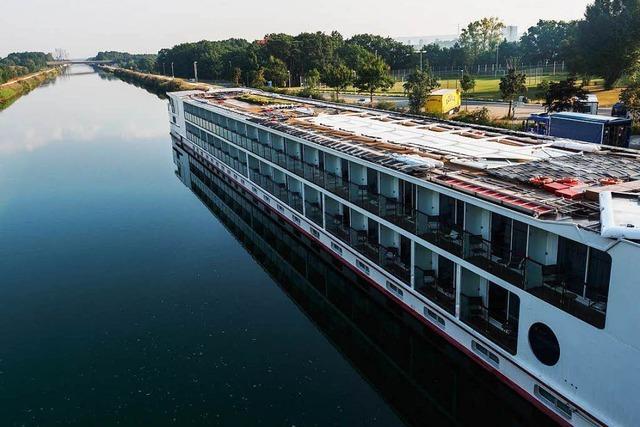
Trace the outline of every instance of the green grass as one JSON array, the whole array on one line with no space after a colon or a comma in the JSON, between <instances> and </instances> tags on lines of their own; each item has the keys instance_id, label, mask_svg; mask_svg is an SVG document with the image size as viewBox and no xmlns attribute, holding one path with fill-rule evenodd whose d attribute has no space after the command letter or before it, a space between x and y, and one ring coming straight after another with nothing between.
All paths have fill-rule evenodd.
<instances>
[{"instance_id":1,"label":"green grass","mask_svg":"<svg viewBox=\"0 0 640 427\"><path fill-rule=\"evenodd\" d=\"M499 88L500 78L488 77L476 77L476 88L468 94L469 97L491 99L500 99L501 96ZM530 94L536 95L535 90L537 85L544 80L553 80L557 81L566 78L566 75L560 74L548 75L527 78L527 84ZM397 81L387 92L378 91L375 95L404 95L403 82ZM458 79L445 79L439 80L441 88L456 88L459 83ZM348 87L347 92L352 93L355 91L355 87ZM331 88L326 88L325 91L331 91Z\"/></svg>"},{"instance_id":2,"label":"green grass","mask_svg":"<svg viewBox=\"0 0 640 427\"><path fill-rule=\"evenodd\" d=\"M47 80L54 77L58 74L59 70L55 69L41 74L36 74L29 78L4 85L0 89L0 110L5 109L21 96L29 92L39 86Z\"/></svg>"}]
</instances>

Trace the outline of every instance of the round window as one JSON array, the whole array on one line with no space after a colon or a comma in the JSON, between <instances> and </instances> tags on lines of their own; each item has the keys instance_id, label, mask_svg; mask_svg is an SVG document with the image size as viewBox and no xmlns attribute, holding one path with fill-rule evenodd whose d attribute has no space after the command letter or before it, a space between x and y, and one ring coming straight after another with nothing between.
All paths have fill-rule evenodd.
<instances>
[{"instance_id":1,"label":"round window","mask_svg":"<svg viewBox=\"0 0 640 427\"><path fill-rule=\"evenodd\" d=\"M553 366L558 362L560 355L560 348L558 340L553 331L546 325L542 323L534 323L529 330L528 337L531 348L534 354L540 362L548 366Z\"/></svg>"}]
</instances>

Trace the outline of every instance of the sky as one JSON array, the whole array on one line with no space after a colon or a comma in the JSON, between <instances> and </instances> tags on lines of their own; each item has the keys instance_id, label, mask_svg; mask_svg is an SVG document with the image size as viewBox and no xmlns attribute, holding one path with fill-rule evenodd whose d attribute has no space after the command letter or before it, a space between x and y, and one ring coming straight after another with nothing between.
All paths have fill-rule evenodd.
<instances>
[{"instance_id":1,"label":"sky","mask_svg":"<svg viewBox=\"0 0 640 427\"><path fill-rule=\"evenodd\" d=\"M316 1L266 0L54 0L3 0L0 15L0 58L14 51L38 51L51 52L56 48L66 49L72 58L89 57L102 50L117 50L135 53L154 53L162 48L189 41L214 40L236 37L254 40L274 32L297 34L301 32L337 30L346 36L365 32L394 37L405 36L452 35L471 21L486 16L498 16L508 25L517 25L521 33L540 19L570 20L580 18L590 0L511 0L458 0L454 2L426 0L323 0Z\"/></svg>"}]
</instances>

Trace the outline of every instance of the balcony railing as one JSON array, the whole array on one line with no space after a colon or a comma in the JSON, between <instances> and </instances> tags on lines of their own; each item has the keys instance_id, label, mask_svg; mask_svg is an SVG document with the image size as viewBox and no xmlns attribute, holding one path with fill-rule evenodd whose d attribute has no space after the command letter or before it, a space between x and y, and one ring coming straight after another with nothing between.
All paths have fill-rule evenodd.
<instances>
[{"instance_id":1,"label":"balcony railing","mask_svg":"<svg viewBox=\"0 0 640 427\"><path fill-rule=\"evenodd\" d=\"M395 276L400 279L405 283L410 284L411 280L411 274L409 265L403 261L398 248L394 247L387 247L380 245L380 265Z\"/></svg>"},{"instance_id":2,"label":"balcony railing","mask_svg":"<svg viewBox=\"0 0 640 427\"><path fill-rule=\"evenodd\" d=\"M352 246L351 238L350 227L344 224L343 223L343 216L338 214L331 214L325 213L325 224L326 230L346 243Z\"/></svg>"},{"instance_id":3,"label":"balcony railing","mask_svg":"<svg viewBox=\"0 0 640 427\"><path fill-rule=\"evenodd\" d=\"M435 270L426 270L416 266L415 269L414 286L416 290L430 300L446 310L453 315L455 315L456 289L454 280L443 278L442 280L438 278Z\"/></svg>"},{"instance_id":4,"label":"balcony railing","mask_svg":"<svg viewBox=\"0 0 640 427\"><path fill-rule=\"evenodd\" d=\"M524 280L525 258L517 254L509 248L505 248L497 245L479 235L475 235L465 231L463 234L463 258L475 265L499 277L513 285L522 288Z\"/></svg>"},{"instance_id":5,"label":"balcony railing","mask_svg":"<svg viewBox=\"0 0 640 427\"><path fill-rule=\"evenodd\" d=\"M598 328L604 328L607 308L607 296L594 292L586 296L572 290L583 288L584 284L581 280L569 277L561 266L555 265L544 265L528 258L525 262L525 268L524 289L528 292L564 311Z\"/></svg>"},{"instance_id":6,"label":"balcony railing","mask_svg":"<svg viewBox=\"0 0 640 427\"><path fill-rule=\"evenodd\" d=\"M492 317L490 308L485 306L481 296L472 296L461 294L461 304L460 319L469 326L512 354L516 354L517 346L517 337L518 323L519 319L508 315L506 319L497 319Z\"/></svg>"},{"instance_id":7,"label":"balcony railing","mask_svg":"<svg viewBox=\"0 0 640 427\"><path fill-rule=\"evenodd\" d=\"M305 216L312 221L321 227L323 226L322 211L321 204L317 202L313 202L305 201Z\"/></svg>"}]
</instances>

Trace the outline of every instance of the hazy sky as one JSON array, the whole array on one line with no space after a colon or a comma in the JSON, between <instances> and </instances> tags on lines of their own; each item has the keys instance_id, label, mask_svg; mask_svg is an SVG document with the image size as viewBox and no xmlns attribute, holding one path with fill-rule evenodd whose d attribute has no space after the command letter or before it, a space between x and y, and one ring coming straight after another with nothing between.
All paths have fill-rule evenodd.
<instances>
[{"instance_id":1,"label":"hazy sky","mask_svg":"<svg viewBox=\"0 0 640 427\"><path fill-rule=\"evenodd\" d=\"M50 52L57 47L65 48L74 58L91 56L101 50L115 50L152 53L180 42L237 37L255 40L270 32L284 32L294 34L305 31L330 31L336 29L346 36L363 32L392 36L411 36L456 34L458 25L463 28L469 21L486 16L498 16L509 25L518 25L520 33L539 19L573 19L581 17L589 0L538 0L534 1L476 0L439 1L429 0L296 0L184 0L3 0L0 15L0 56L6 56L9 52L30 50Z\"/></svg>"}]
</instances>

